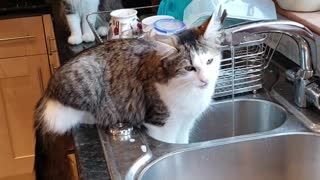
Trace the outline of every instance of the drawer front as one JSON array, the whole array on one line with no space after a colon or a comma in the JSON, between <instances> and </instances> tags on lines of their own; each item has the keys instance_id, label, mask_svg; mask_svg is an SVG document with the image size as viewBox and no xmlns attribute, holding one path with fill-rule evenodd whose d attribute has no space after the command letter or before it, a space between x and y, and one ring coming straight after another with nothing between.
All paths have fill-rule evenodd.
<instances>
[{"instance_id":1,"label":"drawer front","mask_svg":"<svg viewBox=\"0 0 320 180\"><path fill-rule=\"evenodd\" d=\"M32 17L12 19L0 20L0 58L16 57L21 56L31 55L46 54L46 47L44 33L42 18L41 16L35 16L37 17Z\"/></svg>"}]
</instances>

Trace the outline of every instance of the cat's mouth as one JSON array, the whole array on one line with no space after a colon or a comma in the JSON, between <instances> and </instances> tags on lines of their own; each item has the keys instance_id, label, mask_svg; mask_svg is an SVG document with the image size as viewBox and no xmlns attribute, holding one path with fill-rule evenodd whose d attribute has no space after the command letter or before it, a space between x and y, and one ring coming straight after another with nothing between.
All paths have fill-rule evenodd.
<instances>
[{"instance_id":1,"label":"cat's mouth","mask_svg":"<svg viewBox=\"0 0 320 180\"><path fill-rule=\"evenodd\" d=\"M208 86L208 84L203 84L198 87L201 89L206 89Z\"/></svg>"}]
</instances>

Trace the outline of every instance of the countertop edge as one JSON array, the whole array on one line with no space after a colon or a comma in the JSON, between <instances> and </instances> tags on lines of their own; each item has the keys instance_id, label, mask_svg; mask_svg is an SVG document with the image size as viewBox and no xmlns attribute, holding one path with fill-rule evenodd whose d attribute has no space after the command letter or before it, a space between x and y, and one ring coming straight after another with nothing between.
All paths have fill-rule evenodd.
<instances>
[{"instance_id":1,"label":"countertop edge","mask_svg":"<svg viewBox=\"0 0 320 180\"><path fill-rule=\"evenodd\" d=\"M103 149L97 129L95 125L84 125L84 124L72 130L72 136L74 141L75 149L75 155L77 163L78 174L80 180L111 180L109 174L106 161L104 156Z\"/></svg>"}]
</instances>

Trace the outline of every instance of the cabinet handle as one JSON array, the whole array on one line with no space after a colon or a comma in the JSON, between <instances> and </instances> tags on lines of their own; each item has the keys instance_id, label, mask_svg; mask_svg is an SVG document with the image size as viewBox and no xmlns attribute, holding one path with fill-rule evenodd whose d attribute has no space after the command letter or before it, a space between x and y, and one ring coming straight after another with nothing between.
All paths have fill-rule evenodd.
<instances>
[{"instance_id":1,"label":"cabinet handle","mask_svg":"<svg viewBox=\"0 0 320 180\"><path fill-rule=\"evenodd\" d=\"M42 71L40 67L38 70L38 75L40 86L41 94L45 93L44 92L44 85L43 84Z\"/></svg>"},{"instance_id":2,"label":"cabinet handle","mask_svg":"<svg viewBox=\"0 0 320 180\"><path fill-rule=\"evenodd\" d=\"M15 40L19 40L28 39L34 38L36 37L32 36L27 35L29 36L22 36L14 37L4 38L0 38L0 42L10 41Z\"/></svg>"}]
</instances>

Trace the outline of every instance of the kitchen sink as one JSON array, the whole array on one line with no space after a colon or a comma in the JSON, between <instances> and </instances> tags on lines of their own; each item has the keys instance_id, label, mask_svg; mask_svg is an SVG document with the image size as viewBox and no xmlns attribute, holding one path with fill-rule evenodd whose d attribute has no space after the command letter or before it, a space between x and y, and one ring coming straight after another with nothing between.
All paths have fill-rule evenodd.
<instances>
[{"instance_id":1,"label":"kitchen sink","mask_svg":"<svg viewBox=\"0 0 320 180\"><path fill-rule=\"evenodd\" d=\"M139 178L142 180L156 180L160 179L177 180L193 180L198 179L207 180L220 180L224 179L229 180L318 180L320 176L320 155L320 139L319 135L304 133L306 134L289 134L276 136L236 143L229 144L207 148L202 148L191 150L169 155L153 163L143 170Z\"/></svg>"},{"instance_id":2,"label":"kitchen sink","mask_svg":"<svg viewBox=\"0 0 320 180\"><path fill-rule=\"evenodd\" d=\"M263 132L272 130L281 126L285 122L286 118L286 110L279 105L269 101L257 99L239 99L241 100L229 101L215 104L198 120L189 136L189 142L198 142L216 139L249 134Z\"/></svg>"},{"instance_id":3,"label":"kitchen sink","mask_svg":"<svg viewBox=\"0 0 320 180\"><path fill-rule=\"evenodd\" d=\"M278 105L270 101L263 100L259 99L238 99L236 100L213 104L207 111L197 122L194 126L192 130L189 134L189 143L205 141L216 139L262 132L269 131L281 126L285 122L286 118L286 113L285 109Z\"/></svg>"}]
</instances>

